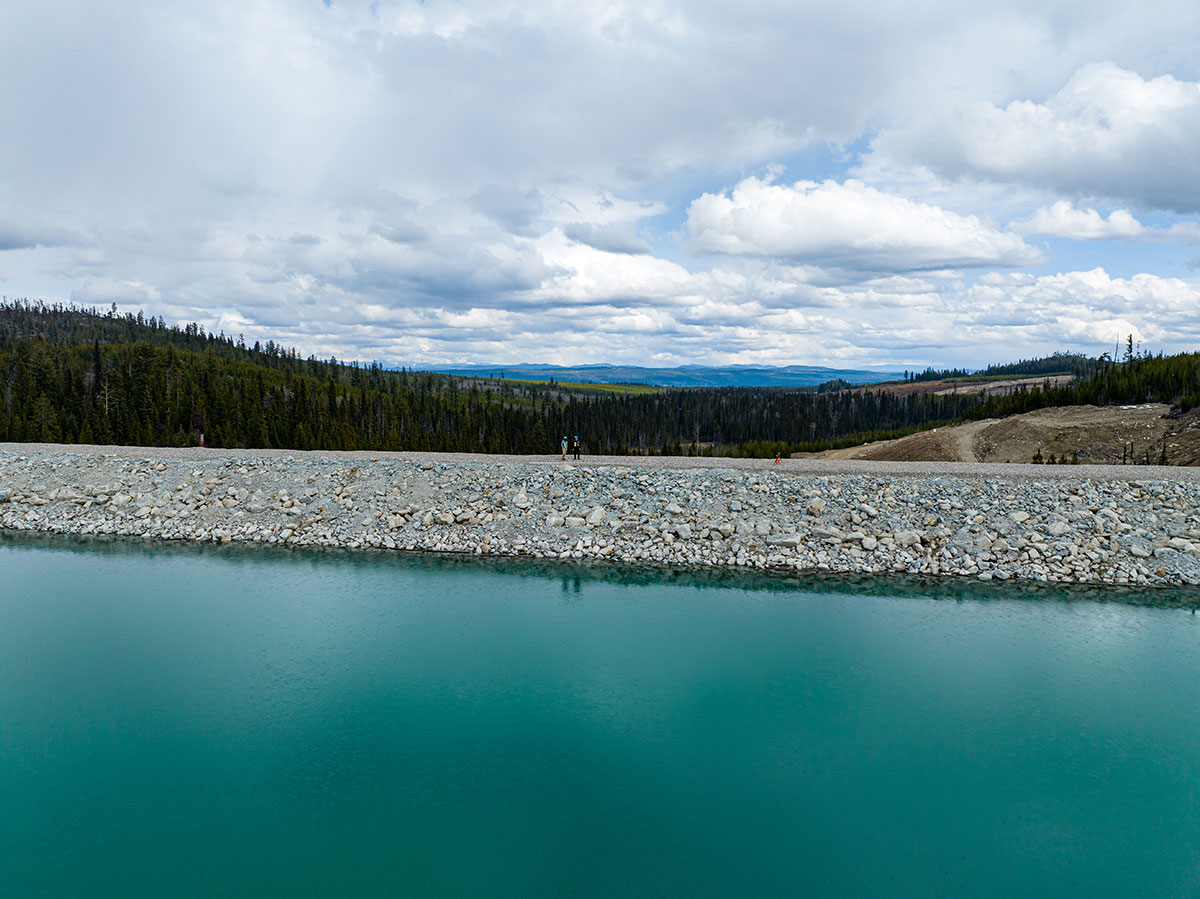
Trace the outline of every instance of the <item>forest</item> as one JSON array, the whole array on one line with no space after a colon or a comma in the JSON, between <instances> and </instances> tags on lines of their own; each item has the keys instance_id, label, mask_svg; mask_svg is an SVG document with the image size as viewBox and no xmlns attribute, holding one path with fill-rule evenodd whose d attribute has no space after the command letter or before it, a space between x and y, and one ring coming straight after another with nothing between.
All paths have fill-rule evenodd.
<instances>
[{"instance_id":1,"label":"forest","mask_svg":"<svg viewBox=\"0 0 1200 899\"><path fill-rule=\"evenodd\" d=\"M1042 406L1092 402L1140 402L1150 398L1194 404L1200 391L1200 356L1132 357L1119 363L1101 359L1092 374L1069 386L1028 389L984 401L976 394L903 393L886 389L685 388L611 392L546 383L460 377L299 357L296 350L208 333L198 325L173 326L152 317L39 302L7 301L0 304L0 441L183 446L200 444L223 447L539 454L556 452L560 436L581 435L587 453L754 455L810 451L893 437L967 417L1005 415Z\"/></svg>"}]
</instances>

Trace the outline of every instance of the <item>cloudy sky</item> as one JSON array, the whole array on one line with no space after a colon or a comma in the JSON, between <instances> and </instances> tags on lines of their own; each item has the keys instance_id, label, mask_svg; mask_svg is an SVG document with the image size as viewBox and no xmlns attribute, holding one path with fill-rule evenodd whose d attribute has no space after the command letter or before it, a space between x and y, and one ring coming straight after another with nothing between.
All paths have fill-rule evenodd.
<instances>
[{"instance_id":1,"label":"cloudy sky","mask_svg":"<svg viewBox=\"0 0 1200 899\"><path fill-rule=\"evenodd\" d=\"M0 7L0 292L148 313L299 348L301 353L404 364L464 362L827 364L846 367L984 364L1065 349L1099 354L1130 333L1152 350L1200 349L1200 23L1192 0L1076 0L841 0L694 0L462 2L443 0L208 0L198 3L9 0Z\"/></svg>"}]
</instances>

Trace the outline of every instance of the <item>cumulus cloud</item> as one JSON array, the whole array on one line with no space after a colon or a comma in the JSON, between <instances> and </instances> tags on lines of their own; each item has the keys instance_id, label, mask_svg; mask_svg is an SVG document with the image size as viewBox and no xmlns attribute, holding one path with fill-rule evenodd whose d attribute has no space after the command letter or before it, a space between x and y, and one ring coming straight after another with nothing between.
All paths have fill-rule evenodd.
<instances>
[{"instance_id":1,"label":"cumulus cloud","mask_svg":"<svg viewBox=\"0 0 1200 899\"><path fill-rule=\"evenodd\" d=\"M1029 279L1019 278L1007 283L1001 276L970 288L961 295L976 329L1003 339L1026 341L1030 346L1046 346L1048 340L1057 340L1060 346L1082 346L1097 354L1131 333L1136 341L1147 341L1169 351L1191 348L1200 337L1200 322L1195 321L1194 312L1200 302L1200 284L1194 281L1141 274L1128 278L1114 278L1101 268Z\"/></svg>"},{"instance_id":2,"label":"cumulus cloud","mask_svg":"<svg viewBox=\"0 0 1200 899\"><path fill-rule=\"evenodd\" d=\"M103 306L111 303L153 308L161 298L160 294L153 286L133 281L113 281L97 279L87 281L78 289L72 292L70 299L81 306L88 307L98 305Z\"/></svg>"},{"instance_id":3,"label":"cumulus cloud","mask_svg":"<svg viewBox=\"0 0 1200 899\"><path fill-rule=\"evenodd\" d=\"M1071 195L1118 198L1141 206L1190 213L1200 211L1200 156L1194 150L1200 143L1200 83L1163 75L1147 78L1108 62L1082 65L1060 89L1042 102L1026 99L1014 100L1003 106L982 99L931 112L906 126L886 130L873 141L873 152L889 158L902 158L932 168L950 177L970 176L1035 185Z\"/></svg>"},{"instance_id":4,"label":"cumulus cloud","mask_svg":"<svg viewBox=\"0 0 1200 899\"><path fill-rule=\"evenodd\" d=\"M650 246L631 229L618 226L598 226L587 222L567 224L563 229L565 235L570 239L607 252L634 254L650 253Z\"/></svg>"},{"instance_id":5,"label":"cumulus cloud","mask_svg":"<svg viewBox=\"0 0 1200 899\"><path fill-rule=\"evenodd\" d=\"M690 204L686 225L692 246L702 252L771 257L815 262L857 269L913 270L939 268L1030 265L1042 261L1040 253L1014 234L999 231L974 216L963 216L938 207L887 194L856 180L815 182L803 181L781 186L752 176L740 182L727 194L705 194Z\"/></svg>"},{"instance_id":6,"label":"cumulus cloud","mask_svg":"<svg viewBox=\"0 0 1200 899\"><path fill-rule=\"evenodd\" d=\"M398 0L216 0L203 4L68 1L8 4L0 15L5 140L0 141L0 290L126 307L296 345L301 351L406 364L425 361L948 362L1034 352L1018 341L1080 339L1122 321L1146 336L1195 333L1177 298L1195 300L1192 281L1135 285L1138 261L1104 278L989 271L1044 263L1020 234L1059 234L1140 244L1192 242L1186 224L1151 227L1145 209L1195 206L1193 29L1187 0L1097 0L1083 18L1070 0L1000 0L983 8L940 0L926 3L624 0L585 5L542 0L409 3ZM778 170L775 181L746 175Z\"/></svg>"},{"instance_id":7,"label":"cumulus cloud","mask_svg":"<svg viewBox=\"0 0 1200 899\"><path fill-rule=\"evenodd\" d=\"M1200 225L1194 222L1181 222L1166 228L1149 227L1142 224L1126 209L1113 210L1106 218L1092 208L1080 210L1067 200L1059 200L1051 206L1039 209L1030 217L1013 221L1010 225L1011 230L1024 235L1036 234L1080 240L1114 240L1128 243L1151 242L1194 244L1200 243Z\"/></svg>"}]
</instances>

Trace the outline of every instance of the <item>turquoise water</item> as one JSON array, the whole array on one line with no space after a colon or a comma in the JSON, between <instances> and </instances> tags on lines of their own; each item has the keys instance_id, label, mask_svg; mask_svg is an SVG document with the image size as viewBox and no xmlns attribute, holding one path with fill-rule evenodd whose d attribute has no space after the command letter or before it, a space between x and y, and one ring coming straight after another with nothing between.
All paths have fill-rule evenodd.
<instances>
[{"instance_id":1,"label":"turquoise water","mask_svg":"<svg viewBox=\"0 0 1200 899\"><path fill-rule=\"evenodd\" d=\"M809 582L461 561L391 555L316 554L9 539L0 541L0 887L5 895L466 895L659 896L1200 895L1200 617L1186 607L1195 595L1011 590L883 581Z\"/></svg>"}]
</instances>

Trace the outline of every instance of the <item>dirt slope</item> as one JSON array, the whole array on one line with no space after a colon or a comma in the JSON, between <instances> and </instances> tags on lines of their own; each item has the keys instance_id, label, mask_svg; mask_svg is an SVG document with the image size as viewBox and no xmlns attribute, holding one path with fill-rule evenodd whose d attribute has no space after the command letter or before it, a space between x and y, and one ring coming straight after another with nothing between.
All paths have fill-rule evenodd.
<instances>
[{"instance_id":1,"label":"dirt slope","mask_svg":"<svg viewBox=\"0 0 1200 899\"><path fill-rule=\"evenodd\" d=\"M1174 418L1168 418L1169 407L1160 403L1131 407L1080 406L1045 409L1004 419L978 421L924 432L904 438L818 454L802 454L806 457L895 461L1029 462L1039 450L1043 458L1078 458L1079 463L1120 464L1124 461L1161 463L1164 451L1167 465L1200 465L1200 409Z\"/></svg>"}]
</instances>

